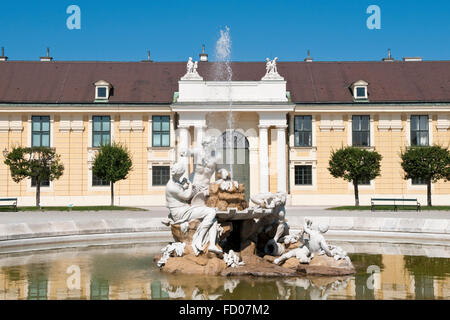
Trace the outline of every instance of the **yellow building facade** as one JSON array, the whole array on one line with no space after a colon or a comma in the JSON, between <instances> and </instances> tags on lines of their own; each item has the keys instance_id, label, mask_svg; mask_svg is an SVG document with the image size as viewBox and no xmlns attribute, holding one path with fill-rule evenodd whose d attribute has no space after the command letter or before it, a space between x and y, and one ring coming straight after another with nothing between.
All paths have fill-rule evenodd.
<instances>
[{"instance_id":1,"label":"yellow building facade","mask_svg":"<svg viewBox=\"0 0 450 320\"><path fill-rule=\"evenodd\" d=\"M180 153L199 146L205 136L215 137L220 152L225 154L227 134L232 131L236 179L245 184L249 195L261 192L287 192L290 205L351 205L355 202L353 186L344 180L333 178L327 168L332 150L351 145L377 151L382 155L381 176L360 185L360 204L369 206L371 197L416 197L423 206L426 202L426 186L420 181L404 180L400 160L400 152L411 145L440 145L448 148L450 141L450 89L443 86L433 91L430 86L441 81L440 75L432 72L437 67L450 74L450 62L338 63L297 62L279 64L277 76L266 78L263 63L241 63L231 64L238 75L230 82L214 80L210 74L214 71L214 63L200 62L198 76L185 78L185 63L144 63L20 62L2 61L0 67L0 150L6 152L17 146L47 145L56 149L65 168L62 177L41 186L41 202L42 206L63 205L108 205L110 200L110 185L92 175L92 163L100 142L120 142L131 151L133 168L127 179L115 183L116 205L152 206L165 204L165 184L169 178L171 165L180 160ZM8 167L0 161L0 197L17 197L19 206L34 205L35 187L30 179L16 184L11 178ZM432 185L433 205L448 205L450 201L450 182L440 181ZM192 171L195 165L192 157L186 167ZM229 168L231 163L223 163L222 167ZM406 75L404 70L415 71Z\"/></svg>"}]
</instances>

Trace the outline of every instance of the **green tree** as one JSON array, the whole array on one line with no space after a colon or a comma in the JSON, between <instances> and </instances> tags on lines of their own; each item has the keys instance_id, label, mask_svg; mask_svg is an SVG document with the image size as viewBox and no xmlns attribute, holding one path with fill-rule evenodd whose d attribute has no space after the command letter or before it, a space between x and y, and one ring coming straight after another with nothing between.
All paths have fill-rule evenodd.
<instances>
[{"instance_id":1,"label":"green tree","mask_svg":"<svg viewBox=\"0 0 450 320\"><path fill-rule=\"evenodd\" d=\"M46 147L22 147L14 147L12 151L5 153L5 159L4 163L9 166L11 173L12 179L17 183L27 178L30 178L36 182L36 206L40 206L40 195L41 183L44 181L52 181L61 177L64 171L64 167L60 160L60 155L56 154L55 149Z\"/></svg>"},{"instance_id":2,"label":"green tree","mask_svg":"<svg viewBox=\"0 0 450 320\"><path fill-rule=\"evenodd\" d=\"M359 193L358 186L361 181L374 179L380 175L380 164L382 157L380 154L375 151L369 151L365 149L354 147L344 147L335 151L333 150L329 161L329 165L328 169L331 175L336 178L341 178L352 183L354 187L355 201L355 205L359 207Z\"/></svg>"},{"instance_id":3,"label":"green tree","mask_svg":"<svg viewBox=\"0 0 450 320\"><path fill-rule=\"evenodd\" d=\"M118 181L126 179L129 173L132 169L132 162L129 150L124 145L114 143L111 145L106 145L102 146L96 155L94 161L92 170L94 175L105 181L109 181L111 186L111 206L114 206L114 184Z\"/></svg>"},{"instance_id":4,"label":"green tree","mask_svg":"<svg viewBox=\"0 0 450 320\"><path fill-rule=\"evenodd\" d=\"M446 148L439 146L428 146L426 147L412 147L408 148L402 152L401 157L402 161L401 165L405 173L404 179L423 179L427 185L427 205L432 207L431 190L431 184L443 179L446 181L450 181L450 151Z\"/></svg>"}]
</instances>

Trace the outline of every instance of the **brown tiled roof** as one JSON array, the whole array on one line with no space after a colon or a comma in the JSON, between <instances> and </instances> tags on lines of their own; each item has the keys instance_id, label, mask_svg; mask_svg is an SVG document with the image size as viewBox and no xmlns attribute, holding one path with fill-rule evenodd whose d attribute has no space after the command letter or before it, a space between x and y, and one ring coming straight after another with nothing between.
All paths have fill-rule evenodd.
<instances>
[{"instance_id":1,"label":"brown tiled roof","mask_svg":"<svg viewBox=\"0 0 450 320\"><path fill-rule=\"evenodd\" d=\"M112 84L114 91L109 101L113 103L172 103L173 93L178 90L178 79L185 74L186 62L71 62L55 61L51 62L9 61L0 63L0 102L49 103L92 103L94 99L94 83L99 80L104 80ZM287 80L287 89L291 94L292 101L296 103L343 103L354 102L349 87L356 80L364 80L369 83L369 101L374 102L450 102L450 61L397 62L281 62L277 64L279 73ZM260 80L265 74L265 62L233 62L231 66L233 71L233 81L250 81ZM205 80L221 80L216 75L219 64L210 62L200 62L198 70Z\"/></svg>"}]
</instances>

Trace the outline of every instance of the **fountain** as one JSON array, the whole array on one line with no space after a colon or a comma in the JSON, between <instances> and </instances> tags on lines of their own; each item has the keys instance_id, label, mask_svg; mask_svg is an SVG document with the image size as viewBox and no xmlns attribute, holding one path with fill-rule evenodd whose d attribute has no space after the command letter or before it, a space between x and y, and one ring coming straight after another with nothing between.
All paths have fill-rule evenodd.
<instances>
[{"instance_id":1,"label":"fountain","mask_svg":"<svg viewBox=\"0 0 450 320\"><path fill-rule=\"evenodd\" d=\"M175 241L162 249L162 254L154 258L162 271L173 273L178 273L228 276L235 275L274 276L294 276L302 274L340 276L354 273L355 269L345 251L338 247L328 245L323 235L329 228L324 225L317 225L306 219L303 229L299 234L290 234L288 225L285 219L286 193L263 193L251 196L252 206L247 203L244 196L244 186L233 180L226 169L216 170L218 161L211 151L214 146L214 140L206 136L203 141L201 150L196 150L197 160L192 182L186 178L186 168L183 160L172 166L172 175L166 187L166 200L170 215L161 222L170 227ZM210 182L213 174L217 174L215 182ZM187 156L194 152L188 152L182 155Z\"/></svg>"},{"instance_id":2,"label":"fountain","mask_svg":"<svg viewBox=\"0 0 450 320\"><path fill-rule=\"evenodd\" d=\"M228 26L220 34L216 47L215 81L226 81L228 90L228 128L226 132L226 141L229 152L225 155L230 165L230 171L217 166L226 159L215 153L215 138L204 136L200 146L193 150L182 151L180 161L172 166L172 175L166 187L166 201L169 212L168 218L163 220L164 224L170 227L175 241L162 249L162 254L156 257L158 267L163 271L173 273L221 275L292 276L300 274L314 274L338 276L352 274L355 270L347 254L341 248L328 245L323 235L328 230L327 226L314 224L311 220L306 220L303 228L299 234L291 234L285 217L286 194L281 192L275 193L262 193L250 196L251 206L245 198L245 186L234 180L233 173L234 152L232 100L232 71L230 62L231 40ZM271 60L267 57L265 74L262 81L283 80L277 70L277 58ZM188 58L186 73L180 80L203 80L197 71L197 63ZM196 157L194 172L190 173L186 164L192 154ZM214 174L215 180L211 182Z\"/></svg>"},{"instance_id":3,"label":"fountain","mask_svg":"<svg viewBox=\"0 0 450 320\"><path fill-rule=\"evenodd\" d=\"M216 43L215 52L217 62L215 65L215 80L218 81L222 80L227 82L228 94L228 106L229 108L227 121L228 127L226 134L226 142L228 145L228 152L227 159L230 166L229 170L231 180L234 176L233 173L234 153L233 146L233 120L231 92L232 88L231 83L232 79L231 56L231 40L229 27L225 27L225 30L220 30L220 37Z\"/></svg>"}]
</instances>

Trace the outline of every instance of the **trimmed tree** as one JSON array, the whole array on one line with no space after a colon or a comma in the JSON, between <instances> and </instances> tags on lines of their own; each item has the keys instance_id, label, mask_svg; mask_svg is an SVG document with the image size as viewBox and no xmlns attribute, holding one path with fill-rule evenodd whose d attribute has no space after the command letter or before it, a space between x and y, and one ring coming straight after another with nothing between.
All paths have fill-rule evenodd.
<instances>
[{"instance_id":1,"label":"trimmed tree","mask_svg":"<svg viewBox=\"0 0 450 320\"><path fill-rule=\"evenodd\" d=\"M439 146L429 146L425 147L411 147L402 152L401 157L402 160L401 165L405 173L404 178L405 180L412 179L423 179L427 186L427 205L432 207L431 190L431 184L443 179L446 181L450 181L450 151L446 148Z\"/></svg>"},{"instance_id":2,"label":"trimmed tree","mask_svg":"<svg viewBox=\"0 0 450 320\"><path fill-rule=\"evenodd\" d=\"M334 151L333 149L329 162L329 167L328 169L331 175L336 178L341 178L352 183L354 187L355 201L355 205L359 207L359 193L358 186L361 181L374 179L380 175L380 164L382 157L378 152L355 147L345 147Z\"/></svg>"},{"instance_id":3,"label":"trimmed tree","mask_svg":"<svg viewBox=\"0 0 450 320\"><path fill-rule=\"evenodd\" d=\"M40 206L40 195L41 183L44 181L52 181L61 177L65 168L60 161L60 155L56 154L55 149L46 147L33 147L29 148L19 147L14 147L12 151L5 153L5 159L4 163L10 168L12 180L18 183L26 178L30 178L36 183L36 206Z\"/></svg>"},{"instance_id":4,"label":"trimmed tree","mask_svg":"<svg viewBox=\"0 0 450 320\"><path fill-rule=\"evenodd\" d=\"M96 155L94 161L92 171L94 175L103 180L110 182L111 188L111 206L114 206L114 184L118 181L126 179L129 173L132 169L132 162L129 150L124 145L114 143L111 145L106 145L102 146Z\"/></svg>"}]
</instances>

